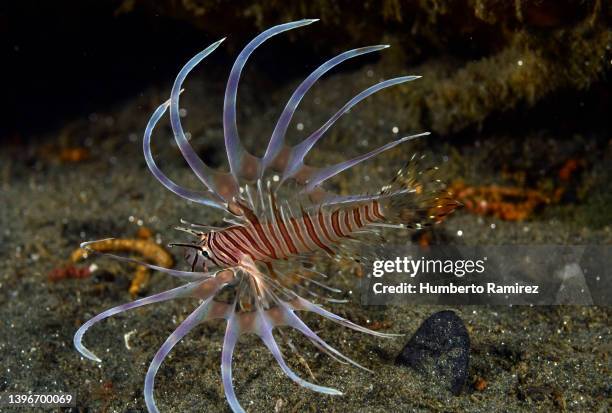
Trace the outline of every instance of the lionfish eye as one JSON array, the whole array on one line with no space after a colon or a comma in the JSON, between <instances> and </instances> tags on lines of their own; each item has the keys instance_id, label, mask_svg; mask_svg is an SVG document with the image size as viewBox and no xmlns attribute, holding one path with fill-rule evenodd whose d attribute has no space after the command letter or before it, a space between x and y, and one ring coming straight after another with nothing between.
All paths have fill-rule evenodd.
<instances>
[{"instance_id":1,"label":"lionfish eye","mask_svg":"<svg viewBox=\"0 0 612 413\"><path fill-rule=\"evenodd\" d=\"M202 249L201 252L202 255L206 258L210 258L210 256L207 250Z\"/></svg>"}]
</instances>

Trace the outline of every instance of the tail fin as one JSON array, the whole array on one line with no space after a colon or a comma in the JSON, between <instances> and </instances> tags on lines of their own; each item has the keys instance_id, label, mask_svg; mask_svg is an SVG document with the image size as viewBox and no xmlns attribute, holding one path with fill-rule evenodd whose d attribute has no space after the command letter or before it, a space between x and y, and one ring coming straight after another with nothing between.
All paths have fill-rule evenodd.
<instances>
[{"instance_id":1,"label":"tail fin","mask_svg":"<svg viewBox=\"0 0 612 413\"><path fill-rule=\"evenodd\" d=\"M413 157L406 166L400 169L389 185L383 187L382 192L383 197L382 206L387 222L391 224L400 224L408 228L420 229L440 222L462 204L453 199L443 183L437 176L438 167L420 169L418 161L424 157Z\"/></svg>"}]
</instances>

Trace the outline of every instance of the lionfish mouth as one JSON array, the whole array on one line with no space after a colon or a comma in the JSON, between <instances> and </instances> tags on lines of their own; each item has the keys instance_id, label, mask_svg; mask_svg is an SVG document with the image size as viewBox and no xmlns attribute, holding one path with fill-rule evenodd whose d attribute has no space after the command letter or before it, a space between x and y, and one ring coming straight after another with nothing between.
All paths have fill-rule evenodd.
<instances>
[{"instance_id":1,"label":"lionfish mouth","mask_svg":"<svg viewBox=\"0 0 612 413\"><path fill-rule=\"evenodd\" d=\"M400 144L427 133L404 137L358 157L321 169L303 164L305 157L335 121L363 99L385 88L415 79L419 76L405 76L381 82L363 91L349 101L321 127L298 145L290 147L285 144L285 134L298 104L314 83L329 70L350 58L385 49L387 45L376 45L347 51L322 64L298 86L286 105L275 127L263 157L258 158L247 152L240 141L236 124L236 96L241 71L251 53L266 40L280 33L313 23L317 19L307 19L275 26L261 33L242 50L232 67L226 89L223 116L224 135L230 173L214 171L200 159L185 137L179 114L179 99L183 82L190 71L221 44L224 39L217 41L189 60L179 73L172 88L170 99L155 110L145 130L143 145L145 159L150 170L162 185L182 198L225 211L230 227L214 229L199 241L206 243L208 257L215 265L215 271L191 254L192 268L188 271L165 268L117 255L105 254L122 261L136 263L186 281L179 287L106 310L83 324L74 335L74 345L83 356L97 362L102 361L82 344L83 334L94 324L111 316L145 305L186 297L198 298L201 302L166 340L154 356L145 377L144 396L148 412L158 412L154 397L154 380L159 367L174 346L198 324L215 319L224 319L227 323L221 358L222 381L228 403L234 412L243 412L232 383L232 359L236 343L241 335L251 333L259 336L285 374L299 385L324 394L341 395L340 391L308 382L297 375L288 367L272 332L276 328L284 326L300 331L316 348L338 361L368 370L326 343L298 317L297 312L311 312L342 326L378 337L393 337L399 335L376 332L349 321L300 296L304 294L330 302L342 301L315 293L310 286L329 292L340 292L314 279L321 274L309 266L301 266L302 260L317 255L354 257L356 253L352 245L358 242L360 234L377 232L377 227L408 227L421 225L421 220L436 221L440 216L428 212L432 210L452 211L451 202L436 191L414 190L414 176L404 178L401 173L377 194L340 196L324 190L322 184L337 174ZM175 139L185 159L207 190L196 191L182 187L171 180L158 168L153 158L150 145L152 132L160 119L168 109ZM290 180L296 188L290 199L277 199L278 190ZM286 265L296 262L299 268L289 276L272 265ZM290 208L298 202L302 216L296 216ZM267 170L276 174L272 180L264 181ZM95 252L89 241L80 246ZM197 235L203 234L187 229Z\"/></svg>"}]
</instances>

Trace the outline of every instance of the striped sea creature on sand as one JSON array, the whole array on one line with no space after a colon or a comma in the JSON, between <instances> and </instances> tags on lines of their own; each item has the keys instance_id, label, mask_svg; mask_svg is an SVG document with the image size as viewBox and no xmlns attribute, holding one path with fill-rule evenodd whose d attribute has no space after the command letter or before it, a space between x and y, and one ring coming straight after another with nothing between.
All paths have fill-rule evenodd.
<instances>
[{"instance_id":1,"label":"striped sea creature on sand","mask_svg":"<svg viewBox=\"0 0 612 413\"><path fill-rule=\"evenodd\" d=\"M322 126L296 146L285 144L285 134L299 102L318 79L332 68L351 58L385 49L386 45L369 46L344 52L321 65L298 86L281 113L263 156L258 158L245 149L239 137L236 121L236 95L241 72L250 54L267 39L286 31L311 24L317 20L302 20L271 27L253 39L239 54L231 70L225 94L223 117L224 137L230 172L220 172L212 169L201 160L186 138L179 114L179 101L183 82L190 71L221 44L223 39L214 43L188 61L179 73L172 88L170 99L155 110L145 130L143 145L147 166L159 182L180 197L225 212L226 227L214 227L183 222L184 227L177 228L193 236L193 240L170 245L184 247L188 267L184 270L164 268L122 256L106 254L120 260L141 264L185 281L179 287L106 310L85 323L75 334L74 345L85 358L102 361L82 344L83 334L94 324L113 315L142 306L183 297L197 298L201 302L167 339L155 355L147 371L144 386L144 398L149 412L158 412L154 398L154 379L161 364L173 347L198 324L213 319L226 319L226 329L221 358L222 381L228 403L234 412L243 412L232 383L232 356L239 336L250 333L258 335L287 376L301 386L329 395L341 395L339 390L305 381L289 368L273 335L274 328L288 327L299 331L318 349L338 361L365 368L326 343L298 317L298 312L311 312L350 329L380 337L391 337L395 335L370 330L334 314L315 302L343 302L333 296L342 292L324 283L326 276L313 263L344 257L366 259L360 251L372 241L372 237L386 228L422 227L438 221L456 207L430 172L417 170L413 158L398 172L390 183L376 192L339 195L323 188L326 181L346 170L402 143L429 133L421 133L401 138L363 155L327 167L317 168L305 164L304 159L333 123L360 101L384 88L415 80L419 76L405 76L383 81L363 91L349 101ZM168 111L175 140L183 156L204 187L203 191L188 190L169 179L156 165L151 152L151 135L160 118ZM96 241L82 243L85 249Z\"/></svg>"}]
</instances>

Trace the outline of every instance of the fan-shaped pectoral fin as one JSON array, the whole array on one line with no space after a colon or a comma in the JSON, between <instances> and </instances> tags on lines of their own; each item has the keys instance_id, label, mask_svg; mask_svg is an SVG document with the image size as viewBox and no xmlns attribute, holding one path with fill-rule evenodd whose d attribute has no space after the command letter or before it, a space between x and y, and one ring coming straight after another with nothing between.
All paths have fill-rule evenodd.
<instances>
[{"instance_id":1,"label":"fan-shaped pectoral fin","mask_svg":"<svg viewBox=\"0 0 612 413\"><path fill-rule=\"evenodd\" d=\"M309 181L320 169L306 165L303 165L300 169L292 178L299 187L302 187L295 190L299 191L301 190L306 186ZM335 195L325 190L321 187L318 187L308 193L308 198L310 202L314 205L318 205L328 198L334 197ZM284 180L281 180L279 187L284 183Z\"/></svg>"},{"instance_id":2,"label":"fan-shaped pectoral fin","mask_svg":"<svg viewBox=\"0 0 612 413\"><path fill-rule=\"evenodd\" d=\"M294 114L299 103L311 87L327 72L346 60L365 54L381 50L390 47L387 45L376 45L347 51L325 62L309 75L296 89L288 101L278 120L270 139L269 143L262 161L262 172L273 164L275 159L284 146L285 136L290 122Z\"/></svg>"},{"instance_id":3,"label":"fan-shaped pectoral fin","mask_svg":"<svg viewBox=\"0 0 612 413\"><path fill-rule=\"evenodd\" d=\"M179 326L166 340L155 355L149 367L145 378L144 393L145 402L149 412L159 413L154 398L154 380L158 370L163 361L175 345L198 324L206 319L208 314L213 297L210 297L197 307Z\"/></svg>"},{"instance_id":4,"label":"fan-shaped pectoral fin","mask_svg":"<svg viewBox=\"0 0 612 413\"><path fill-rule=\"evenodd\" d=\"M298 297L292 304L295 309L299 309L309 311L317 314L345 327L364 333L383 338L391 338L404 336L402 334L395 334L383 333L369 329L365 327L358 325L335 314L326 310L325 309L306 300L300 297Z\"/></svg>"},{"instance_id":5,"label":"fan-shaped pectoral fin","mask_svg":"<svg viewBox=\"0 0 612 413\"><path fill-rule=\"evenodd\" d=\"M286 312L285 324L298 330L308 338L321 346L327 351L333 354L337 357L357 367L367 371L372 371L346 356L328 344L323 340L313 331L295 314L293 310L291 310ZM287 304L288 309L290 308Z\"/></svg>"},{"instance_id":6,"label":"fan-shaped pectoral fin","mask_svg":"<svg viewBox=\"0 0 612 413\"><path fill-rule=\"evenodd\" d=\"M270 328L267 328L259 332L260 337L278 363L282 371L292 380L301 386L317 392L332 395L342 395L342 392L332 388L314 384L307 381L298 376L288 367L276 342L273 336Z\"/></svg>"},{"instance_id":7,"label":"fan-shaped pectoral fin","mask_svg":"<svg viewBox=\"0 0 612 413\"><path fill-rule=\"evenodd\" d=\"M372 151L354 158L350 160L326 167L316 171L310 178L306 186L303 191L307 193L313 190L322 183L345 170L350 168L362 162L372 158L383 152L392 148L400 144L419 137L429 135L429 132L428 132L407 136L392 142L386 144Z\"/></svg>"},{"instance_id":8,"label":"fan-shaped pectoral fin","mask_svg":"<svg viewBox=\"0 0 612 413\"><path fill-rule=\"evenodd\" d=\"M307 381L298 376L288 367L276 342L272 333L273 328L278 325L282 325L287 317L292 317L286 313L292 311L289 307L280 305L272 310L265 311L259 306L257 310L257 321L252 331L257 334L262 340L278 363L282 371L292 380L301 386L321 393L333 395L341 395L342 393L335 389L314 384Z\"/></svg>"},{"instance_id":9,"label":"fan-shaped pectoral fin","mask_svg":"<svg viewBox=\"0 0 612 413\"><path fill-rule=\"evenodd\" d=\"M331 126L343 115L362 100L383 89L406 82L417 79L421 76L405 76L384 81L370 87L360 93L351 99L322 126L303 141L292 149L290 159L283 173L283 180L287 179L299 173L304 165L304 160L306 156L312 148Z\"/></svg>"},{"instance_id":10,"label":"fan-shaped pectoral fin","mask_svg":"<svg viewBox=\"0 0 612 413\"><path fill-rule=\"evenodd\" d=\"M318 19L306 19L275 26L263 32L253 39L241 52L238 56L231 70L226 88L224 103L223 120L224 132L226 149L231 173L237 182L242 178L252 180L257 178L260 174L261 165L259 159L249 154L244 148L240 140L237 128L236 102L238 86L242 70L247 60L254 50L269 38L286 31L313 23Z\"/></svg>"},{"instance_id":11,"label":"fan-shaped pectoral fin","mask_svg":"<svg viewBox=\"0 0 612 413\"><path fill-rule=\"evenodd\" d=\"M82 344L82 340L85 333L89 328L98 322L112 316L126 311L135 308L150 304L178 298L190 296L198 287L201 282L194 282L182 286L147 297L128 303L111 308L101 313L84 323L77 331L73 339L73 343L76 349L85 357L93 361L102 362L99 358Z\"/></svg>"},{"instance_id":12,"label":"fan-shaped pectoral fin","mask_svg":"<svg viewBox=\"0 0 612 413\"><path fill-rule=\"evenodd\" d=\"M153 131L159 120L165 113L170 104L169 100L157 108L151 117L146 127L143 142L143 149L146 163L154 177L165 187L172 192L185 199L201 204L224 210L226 209L223 200L213 192L200 192L191 190L178 185L165 175L158 167L154 160L151 149L151 136Z\"/></svg>"},{"instance_id":13,"label":"fan-shaped pectoral fin","mask_svg":"<svg viewBox=\"0 0 612 413\"><path fill-rule=\"evenodd\" d=\"M243 413L245 412L238 400L232 382L232 363L233 353L240 334L240 328L236 318L235 314L231 314L228 318L226 331L223 345L221 366L222 380L226 398L231 408L234 413Z\"/></svg>"},{"instance_id":14,"label":"fan-shaped pectoral fin","mask_svg":"<svg viewBox=\"0 0 612 413\"><path fill-rule=\"evenodd\" d=\"M188 61L183 67L176 78L171 92L170 107L170 119L175 139L180 151L190 167L196 175L206 186L211 191L228 202L238 191L238 184L233 178L229 179L222 173L217 172L204 163L191 146L186 137L182 127L179 111L179 97L184 80L194 67L198 64L221 44L223 39L211 45Z\"/></svg>"}]
</instances>

